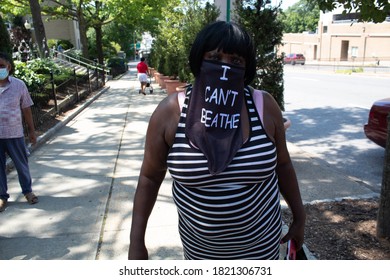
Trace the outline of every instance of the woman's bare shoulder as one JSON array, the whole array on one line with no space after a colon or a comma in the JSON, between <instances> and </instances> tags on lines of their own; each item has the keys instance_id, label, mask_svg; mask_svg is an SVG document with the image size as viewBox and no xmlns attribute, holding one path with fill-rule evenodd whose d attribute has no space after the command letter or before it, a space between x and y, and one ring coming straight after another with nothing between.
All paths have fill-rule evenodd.
<instances>
[{"instance_id":1,"label":"woman's bare shoulder","mask_svg":"<svg viewBox=\"0 0 390 280\"><path fill-rule=\"evenodd\" d=\"M269 112L267 113L272 113L277 115L281 114L281 112L280 108L275 99L271 94L265 91L262 91L263 95L264 103L264 108Z\"/></svg>"},{"instance_id":2,"label":"woman's bare shoulder","mask_svg":"<svg viewBox=\"0 0 390 280\"><path fill-rule=\"evenodd\" d=\"M154 115L163 116L170 118L175 116L180 115L180 111L178 102L178 98L177 93L173 93L175 94L170 94L163 99L158 105L155 110Z\"/></svg>"},{"instance_id":3,"label":"woman's bare shoulder","mask_svg":"<svg viewBox=\"0 0 390 280\"><path fill-rule=\"evenodd\" d=\"M152 116L150 120L150 129L156 133L163 133L166 141L168 145L172 145L180 117L180 111L177 94L171 94L166 97L159 103Z\"/></svg>"}]
</instances>

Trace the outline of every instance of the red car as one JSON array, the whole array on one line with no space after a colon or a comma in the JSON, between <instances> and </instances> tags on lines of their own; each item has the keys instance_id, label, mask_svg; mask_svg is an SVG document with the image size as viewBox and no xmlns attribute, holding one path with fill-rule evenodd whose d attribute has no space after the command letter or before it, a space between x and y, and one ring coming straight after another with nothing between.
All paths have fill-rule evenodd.
<instances>
[{"instance_id":1,"label":"red car","mask_svg":"<svg viewBox=\"0 0 390 280\"><path fill-rule=\"evenodd\" d=\"M378 100L371 107L368 119L368 123L364 126L364 130L366 137L375 143L382 147L386 148L387 134L387 117L390 112L390 98Z\"/></svg>"},{"instance_id":2,"label":"red car","mask_svg":"<svg viewBox=\"0 0 390 280\"><path fill-rule=\"evenodd\" d=\"M298 54L292 53L285 56L283 62L285 64L290 64L294 65L296 64L300 64L304 65L305 63L305 58L303 54Z\"/></svg>"}]
</instances>

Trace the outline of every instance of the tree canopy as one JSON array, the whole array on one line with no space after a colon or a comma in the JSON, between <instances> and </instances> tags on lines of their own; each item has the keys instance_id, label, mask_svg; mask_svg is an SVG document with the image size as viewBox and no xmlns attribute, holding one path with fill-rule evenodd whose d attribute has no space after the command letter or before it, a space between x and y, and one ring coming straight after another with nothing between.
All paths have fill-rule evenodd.
<instances>
[{"instance_id":1,"label":"tree canopy","mask_svg":"<svg viewBox=\"0 0 390 280\"><path fill-rule=\"evenodd\" d=\"M360 15L359 21L371 21L377 23L385 21L386 17L390 16L390 2L387 0L307 0L313 4L317 3L320 9L324 12L333 10L339 7L344 7L344 13L358 12Z\"/></svg>"},{"instance_id":2,"label":"tree canopy","mask_svg":"<svg viewBox=\"0 0 390 280\"><path fill-rule=\"evenodd\" d=\"M317 29L320 13L318 5L307 0L301 0L289 7L279 15L279 19L283 22L284 26L284 33L300 33L306 31L313 32Z\"/></svg>"},{"instance_id":3,"label":"tree canopy","mask_svg":"<svg viewBox=\"0 0 390 280\"><path fill-rule=\"evenodd\" d=\"M256 65L258 72L252 84L255 88L260 88L270 93L276 100L281 110L284 110L284 100L283 61L283 57L275 52L275 47L282 43L283 33L283 23L278 19L279 7L274 7L267 5L269 1L249 0L243 0L241 4L236 6L239 17L239 23L246 28L252 37L256 50L257 58Z\"/></svg>"},{"instance_id":4,"label":"tree canopy","mask_svg":"<svg viewBox=\"0 0 390 280\"><path fill-rule=\"evenodd\" d=\"M121 33L121 46L124 46L126 39L128 44L134 39L133 35L136 30L139 34L145 31L149 31L153 34L157 29L157 23L161 16L161 10L169 0L102 0L98 1L88 0L48 0L40 4L43 15L48 15L48 20L59 19L63 19L76 20L79 24L80 34L83 56L88 58L88 47L87 32L89 28L94 28L96 49L99 62L102 62L104 54L103 47L103 27L111 23L115 22L114 26L108 30L114 30ZM22 15L33 14L29 4L29 0L0 0L0 11L5 14Z\"/></svg>"}]
</instances>

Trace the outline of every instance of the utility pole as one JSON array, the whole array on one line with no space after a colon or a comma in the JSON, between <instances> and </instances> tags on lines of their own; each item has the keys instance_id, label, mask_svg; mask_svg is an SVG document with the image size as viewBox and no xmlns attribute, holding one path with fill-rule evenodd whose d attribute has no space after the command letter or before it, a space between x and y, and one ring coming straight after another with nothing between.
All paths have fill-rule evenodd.
<instances>
[{"instance_id":1,"label":"utility pole","mask_svg":"<svg viewBox=\"0 0 390 280\"><path fill-rule=\"evenodd\" d=\"M230 22L230 12L231 0L226 0L226 21L229 22Z\"/></svg>"}]
</instances>

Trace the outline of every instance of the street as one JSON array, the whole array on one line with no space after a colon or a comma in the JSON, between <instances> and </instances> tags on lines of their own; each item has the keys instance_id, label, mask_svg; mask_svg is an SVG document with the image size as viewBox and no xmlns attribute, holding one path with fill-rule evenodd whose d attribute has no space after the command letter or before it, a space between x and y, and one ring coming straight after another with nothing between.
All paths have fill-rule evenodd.
<instances>
[{"instance_id":1,"label":"street","mask_svg":"<svg viewBox=\"0 0 390 280\"><path fill-rule=\"evenodd\" d=\"M287 140L315 157L325 161L333 168L357 181L361 182L373 190L379 192L381 187L384 153L384 149L369 141L364 134L363 127L367 120L370 107L375 100L389 97L390 75L374 75L356 74L350 75L304 69L303 67L286 65L285 70L285 91L284 95L285 103L285 115L291 120L292 125L287 132Z\"/></svg>"}]
</instances>

